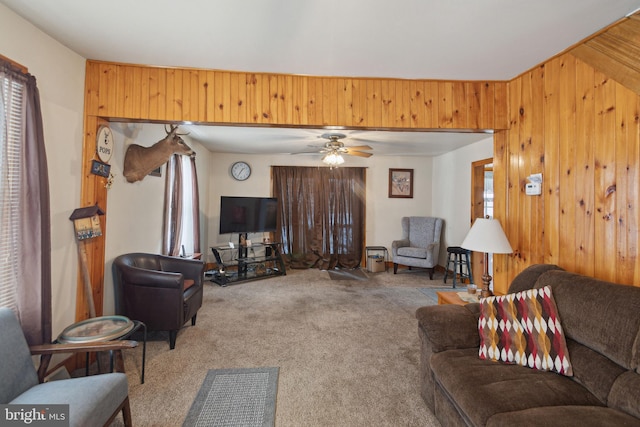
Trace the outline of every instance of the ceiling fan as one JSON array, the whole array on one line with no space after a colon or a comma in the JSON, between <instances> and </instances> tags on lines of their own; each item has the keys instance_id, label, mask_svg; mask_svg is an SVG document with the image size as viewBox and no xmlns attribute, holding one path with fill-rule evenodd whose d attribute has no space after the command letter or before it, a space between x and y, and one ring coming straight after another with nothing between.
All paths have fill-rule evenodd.
<instances>
[{"instance_id":1,"label":"ceiling fan","mask_svg":"<svg viewBox=\"0 0 640 427\"><path fill-rule=\"evenodd\" d=\"M367 158L373 155L372 154L363 150L372 150L372 147L367 145L351 146L347 147L340 139L346 138L346 135L339 133L326 133L321 135L321 137L328 140L319 151L319 153L324 154L322 161L331 166L336 166L345 162L341 155L350 155Z\"/></svg>"}]
</instances>

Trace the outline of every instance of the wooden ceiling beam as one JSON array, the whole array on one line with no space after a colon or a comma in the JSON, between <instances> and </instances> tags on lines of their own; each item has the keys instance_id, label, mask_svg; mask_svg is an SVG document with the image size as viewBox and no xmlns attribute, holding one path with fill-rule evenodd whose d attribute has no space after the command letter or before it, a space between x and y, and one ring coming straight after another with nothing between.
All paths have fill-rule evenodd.
<instances>
[{"instance_id":1,"label":"wooden ceiling beam","mask_svg":"<svg viewBox=\"0 0 640 427\"><path fill-rule=\"evenodd\" d=\"M640 95L640 18L639 14L634 14L571 50L571 53L582 61Z\"/></svg>"},{"instance_id":2,"label":"wooden ceiling beam","mask_svg":"<svg viewBox=\"0 0 640 427\"><path fill-rule=\"evenodd\" d=\"M588 44L584 44L573 49L571 53L579 59L599 71L628 88L640 95L640 75L637 70L623 65L608 55L594 48Z\"/></svg>"}]
</instances>

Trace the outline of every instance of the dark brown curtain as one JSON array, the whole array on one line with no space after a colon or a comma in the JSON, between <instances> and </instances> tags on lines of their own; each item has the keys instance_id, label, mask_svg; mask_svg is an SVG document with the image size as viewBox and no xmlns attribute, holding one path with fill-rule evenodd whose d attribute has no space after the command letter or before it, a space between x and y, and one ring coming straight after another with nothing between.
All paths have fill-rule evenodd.
<instances>
[{"instance_id":1,"label":"dark brown curtain","mask_svg":"<svg viewBox=\"0 0 640 427\"><path fill-rule=\"evenodd\" d=\"M47 164L39 93L34 76L17 69L10 63L0 59L0 97L4 98L0 110L3 114L0 120L0 129L3 133L3 149L8 151L9 145L13 144L11 148L16 155L11 158L11 167L19 165L19 191L18 200L9 216L3 215L3 225L14 230L12 241L14 251L2 261L12 264L10 269L13 273L3 278L12 281L11 286L15 287L15 298L10 306L14 309L19 319L29 345L51 343L51 248L50 205ZM9 209L8 202L3 195L3 209ZM5 189L12 185L5 182ZM13 105L22 111L13 110ZM18 220L13 222L10 217Z\"/></svg>"},{"instance_id":2,"label":"dark brown curtain","mask_svg":"<svg viewBox=\"0 0 640 427\"><path fill-rule=\"evenodd\" d=\"M273 166L272 170L273 174L273 196L278 199L279 209L278 227L279 235L275 238L283 243L283 250L292 268L309 268L332 269L337 267L346 268L354 268L359 266L363 251L365 208L365 168L339 167L341 168Z\"/></svg>"}]
</instances>

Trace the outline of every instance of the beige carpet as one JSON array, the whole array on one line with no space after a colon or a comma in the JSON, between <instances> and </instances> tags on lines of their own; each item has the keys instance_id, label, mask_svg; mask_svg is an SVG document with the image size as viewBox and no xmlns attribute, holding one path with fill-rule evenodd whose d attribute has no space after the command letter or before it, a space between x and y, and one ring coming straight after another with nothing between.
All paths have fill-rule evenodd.
<instances>
[{"instance_id":1,"label":"beige carpet","mask_svg":"<svg viewBox=\"0 0 640 427\"><path fill-rule=\"evenodd\" d=\"M419 342L414 314L418 307L434 302L418 288L445 286L438 275L430 282L427 272L367 273L369 280L331 280L325 270L291 270L286 276L222 287L209 282L205 284L204 301L195 327L186 326L179 332L175 349L170 351L165 333L153 333L147 345L146 384L140 384L140 366L141 346L126 353L125 362L129 381L132 415L135 426L180 426L209 369L280 367L275 422L275 426L440 426L419 396ZM122 425L120 415L113 425Z\"/></svg>"}]
</instances>

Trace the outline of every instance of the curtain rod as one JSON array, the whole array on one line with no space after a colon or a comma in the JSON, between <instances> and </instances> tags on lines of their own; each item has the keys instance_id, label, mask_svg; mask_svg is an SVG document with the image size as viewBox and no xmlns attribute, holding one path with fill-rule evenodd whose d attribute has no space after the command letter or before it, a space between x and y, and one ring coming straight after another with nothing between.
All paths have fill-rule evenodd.
<instances>
[{"instance_id":1,"label":"curtain rod","mask_svg":"<svg viewBox=\"0 0 640 427\"><path fill-rule=\"evenodd\" d=\"M26 74L28 73L28 68L19 63L8 58L3 55L0 54L0 60L2 60L8 63L13 67Z\"/></svg>"}]
</instances>

